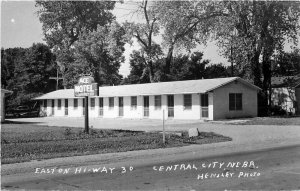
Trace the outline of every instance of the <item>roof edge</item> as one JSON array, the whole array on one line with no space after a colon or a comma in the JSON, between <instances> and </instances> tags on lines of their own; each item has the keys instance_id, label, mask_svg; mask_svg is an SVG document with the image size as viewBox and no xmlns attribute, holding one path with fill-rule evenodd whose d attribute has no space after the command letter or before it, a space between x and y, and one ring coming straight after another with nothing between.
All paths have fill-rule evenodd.
<instances>
[{"instance_id":1,"label":"roof edge","mask_svg":"<svg viewBox=\"0 0 300 191\"><path fill-rule=\"evenodd\" d=\"M239 77L233 77L232 79L215 87L208 90L207 91L207 92L212 91L221 87L235 81L236 80L237 80L246 85L252 88L257 90L261 90L261 88L258 88L260 87L254 85Z\"/></svg>"}]
</instances>

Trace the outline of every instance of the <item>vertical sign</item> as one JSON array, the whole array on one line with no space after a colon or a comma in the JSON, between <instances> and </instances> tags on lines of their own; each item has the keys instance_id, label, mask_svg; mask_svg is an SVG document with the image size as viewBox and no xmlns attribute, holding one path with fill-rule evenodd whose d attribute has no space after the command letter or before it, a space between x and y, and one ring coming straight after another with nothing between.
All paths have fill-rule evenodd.
<instances>
[{"instance_id":1,"label":"vertical sign","mask_svg":"<svg viewBox=\"0 0 300 191\"><path fill-rule=\"evenodd\" d=\"M89 121L88 106L88 102L89 96L98 96L98 88L97 83L94 83L94 79L90 76L84 76L79 78L78 82L79 83L74 86L74 93L75 97L86 97L84 98L85 104L85 133L89 133Z\"/></svg>"}]
</instances>

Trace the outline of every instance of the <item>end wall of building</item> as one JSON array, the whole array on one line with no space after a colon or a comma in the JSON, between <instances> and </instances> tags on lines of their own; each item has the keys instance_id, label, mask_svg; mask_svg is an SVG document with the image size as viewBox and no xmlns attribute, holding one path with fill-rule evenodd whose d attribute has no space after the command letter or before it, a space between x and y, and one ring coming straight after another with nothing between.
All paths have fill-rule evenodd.
<instances>
[{"instance_id":1,"label":"end wall of building","mask_svg":"<svg viewBox=\"0 0 300 191\"><path fill-rule=\"evenodd\" d=\"M214 120L219 119L234 118L247 117L256 117L258 109L257 108L257 90L245 85L239 81L235 81L235 82L230 83L219 88L213 91L213 108L214 106L213 114L213 118ZM241 93L242 95L242 110L229 110L229 94L231 93Z\"/></svg>"}]
</instances>

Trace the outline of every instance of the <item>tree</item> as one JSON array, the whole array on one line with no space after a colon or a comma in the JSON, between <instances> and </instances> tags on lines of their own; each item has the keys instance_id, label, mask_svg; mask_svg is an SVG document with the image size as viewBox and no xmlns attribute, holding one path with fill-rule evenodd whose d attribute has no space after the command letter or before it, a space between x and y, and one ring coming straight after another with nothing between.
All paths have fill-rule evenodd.
<instances>
[{"instance_id":1,"label":"tree","mask_svg":"<svg viewBox=\"0 0 300 191\"><path fill-rule=\"evenodd\" d=\"M274 76L290 76L299 75L300 73L300 49L296 48L291 52L281 52L278 56L277 54L272 64L272 72Z\"/></svg>"},{"instance_id":2,"label":"tree","mask_svg":"<svg viewBox=\"0 0 300 191\"><path fill-rule=\"evenodd\" d=\"M1 86L2 88L11 89L16 76L15 71L15 66L19 64L18 63L23 61L25 56L26 49L22 48L11 48L7 49L1 48Z\"/></svg>"},{"instance_id":3,"label":"tree","mask_svg":"<svg viewBox=\"0 0 300 191\"><path fill-rule=\"evenodd\" d=\"M205 77L205 73L206 73L205 69L207 65L210 62L207 60L202 60L203 56L203 52L196 52L189 55L181 55L174 57L173 61L171 65L170 74L170 80L175 81L188 80L192 80L201 79Z\"/></svg>"},{"instance_id":4,"label":"tree","mask_svg":"<svg viewBox=\"0 0 300 191\"><path fill-rule=\"evenodd\" d=\"M170 81L193 80L205 78L209 78L211 74L211 69L210 71L211 66L208 67L209 69L207 70L207 66L210 62L207 60L203 60L203 52L195 52L195 53L184 55L179 55L174 57L171 65L170 72L170 76L172 77L167 80ZM149 73L147 71L145 74L144 66L141 61L143 59L139 51L135 51L131 56L130 65L131 70L129 76L123 80L123 84L151 83L148 77ZM161 79L161 75L164 75L164 68L162 64L165 60L163 59L158 60L153 64L155 73L154 78ZM216 76L219 74L215 74Z\"/></svg>"},{"instance_id":5,"label":"tree","mask_svg":"<svg viewBox=\"0 0 300 191\"><path fill-rule=\"evenodd\" d=\"M130 74L123 80L122 84L133 84L146 83L150 83L150 79L148 69L147 71L147 67L145 67L144 61L144 57L142 56L140 51L137 51L135 50L131 53L129 62L130 66ZM154 71L154 67L152 70ZM152 78L154 78L153 76Z\"/></svg>"},{"instance_id":6,"label":"tree","mask_svg":"<svg viewBox=\"0 0 300 191\"><path fill-rule=\"evenodd\" d=\"M79 77L78 74L87 73L91 73L94 77L95 81L99 84L111 85L120 83L121 77L118 72L120 65L124 60L123 54L124 50L124 45L126 42L126 38L124 38L125 33L124 29L117 23L115 22L110 25L104 26L98 26L97 30L90 32L86 30L82 32L80 36L78 41L74 45L74 55L75 61L71 71L76 73L69 79L75 80Z\"/></svg>"},{"instance_id":7,"label":"tree","mask_svg":"<svg viewBox=\"0 0 300 191\"><path fill-rule=\"evenodd\" d=\"M160 46L153 41L153 37L159 34L159 26L157 23L157 18L155 14L155 12L151 11L152 10L148 8L148 1L144 0L140 5L138 10L139 14L143 15L144 19L145 19L145 23L140 23L126 22L124 23L124 27L127 32L127 35L136 39L141 47L140 54L142 60L141 60L144 66L144 70L143 72L144 74L148 72L148 74L150 82L155 82L154 75L154 68L153 63L157 61L162 54L162 51Z\"/></svg>"},{"instance_id":8,"label":"tree","mask_svg":"<svg viewBox=\"0 0 300 191\"><path fill-rule=\"evenodd\" d=\"M28 102L33 98L41 94L46 93L55 89L55 86L49 82L49 76L56 74L56 70L54 62L55 58L51 51L49 47L43 44L39 43L38 44L34 44L29 48L26 49L18 48L3 50L3 56L1 59L1 63L7 63L5 68L7 72L4 80L2 78L2 85L3 87L13 91L13 94L9 97L8 101L8 105L15 106L20 104L24 104Z\"/></svg>"},{"instance_id":9,"label":"tree","mask_svg":"<svg viewBox=\"0 0 300 191\"><path fill-rule=\"evenodd\" d=\"M47 43L51 48L56 46L61 48L65 46L69 47L75 42L79 39L79 35L82 29L84 28L89 31L97 30L97 25L104 26L112 22L115 18L110 11L114 9L115 3L114 1L37 1L35 6L39 8L38 14L40 20L43 25L43 30L45 37Z\"/></svg>"},{"instance_id":10,"label":"tree","mask_svg":"<svg viewBox=\"0 0 300 191\"><path fill-rule=\"evenodd\" d=\"M212 18L219 17L217 16L228 15L224 11L223 5L219 2L195 1L157 1L154 5L153 11L156 12L160 24L164 31L162 36L163 38L163 45L167 50L167 54L165 60L165 71L167 78L171 77L170 74L170 68L174 51L177 49L184 49L188 51L196 47L197 43L206 43L210 34L210 30L212 23L208 22Z\"/></svg>"},{"instance_id":11,"label":"tree","mask_svg":"<svg viewBox=\"0 0 300 191\"><path fill-rule=\"evenodd\" d=\"M204 78L206 79L219 78L230 77L231 75L231 67L227 67L225 66L221 63L217 64L212 64L206 67L205 69L205 73Z\"/></svg>"},{"instance_id":12,"label":"tree","mask_svg":"<svg viewBox=\"0 0 300 191\"><path fill-rule=\"evenodd\" d=\"M92 32L97 30L99 26L108 26L116 19L110 11L114 9L115 3L114 1L37 1L36 5L39 9L38 13L40 21L43 23L43 32L47 43L53 50L57 58L57 62L63 76L69 87L74 85L74 81L73 77L74 75L78 76L80 74L76 73L82 71L75 69L81 60L76 60L76 56L75 47L75 43L81 39L83 35L92 34Z\"/></svg>"},{"instance_id":13,"label":"tree","mask_svg":"<svg viewBox=\"0 0 300 191\"><path fill-rule=\"evenodd\" d=\"M264 105L270 104L271 102L271 89L271 64L277 52L282 51L285 40L289 39L297 43L297 34L299 30L300 4L297 2L257 1L253 1L249 2L231 2L225 6L229 14L225 17L219 17L218 20L210 21L216 23L215 32L220 47L223 48L224 55L234 60L248 77L254 80L254 84L262 88L263 97L262 97ZM234 46L234 54L230 51Z\"/></svg>"}]
</instances>

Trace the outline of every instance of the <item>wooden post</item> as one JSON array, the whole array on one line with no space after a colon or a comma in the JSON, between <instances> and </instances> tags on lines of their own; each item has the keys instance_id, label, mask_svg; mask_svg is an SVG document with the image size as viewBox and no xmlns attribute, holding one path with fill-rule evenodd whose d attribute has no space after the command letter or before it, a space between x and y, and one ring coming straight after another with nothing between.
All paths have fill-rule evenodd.
<instances>
[{"instance_id":1,"label":"wooden post","mask_svg":"<svg viewBox=\"0 0 300 191\"><path fill-rule=\"evenodd\" d=\"M165 127L164 123L165 119L165 113L163 108L163 144L165 144Z\"/></svg>"},{"instance_id":2,"label":"wooden post","mask_svg":"<svg viewBox=\"0 0 300 191\"><path fill-rule=\"evenodd\" d=\"M89 132L89 116L88 109L89 111L88 106L88 96L85 96L85 133L88 134Z\"/></svg>"}]
</instances>

